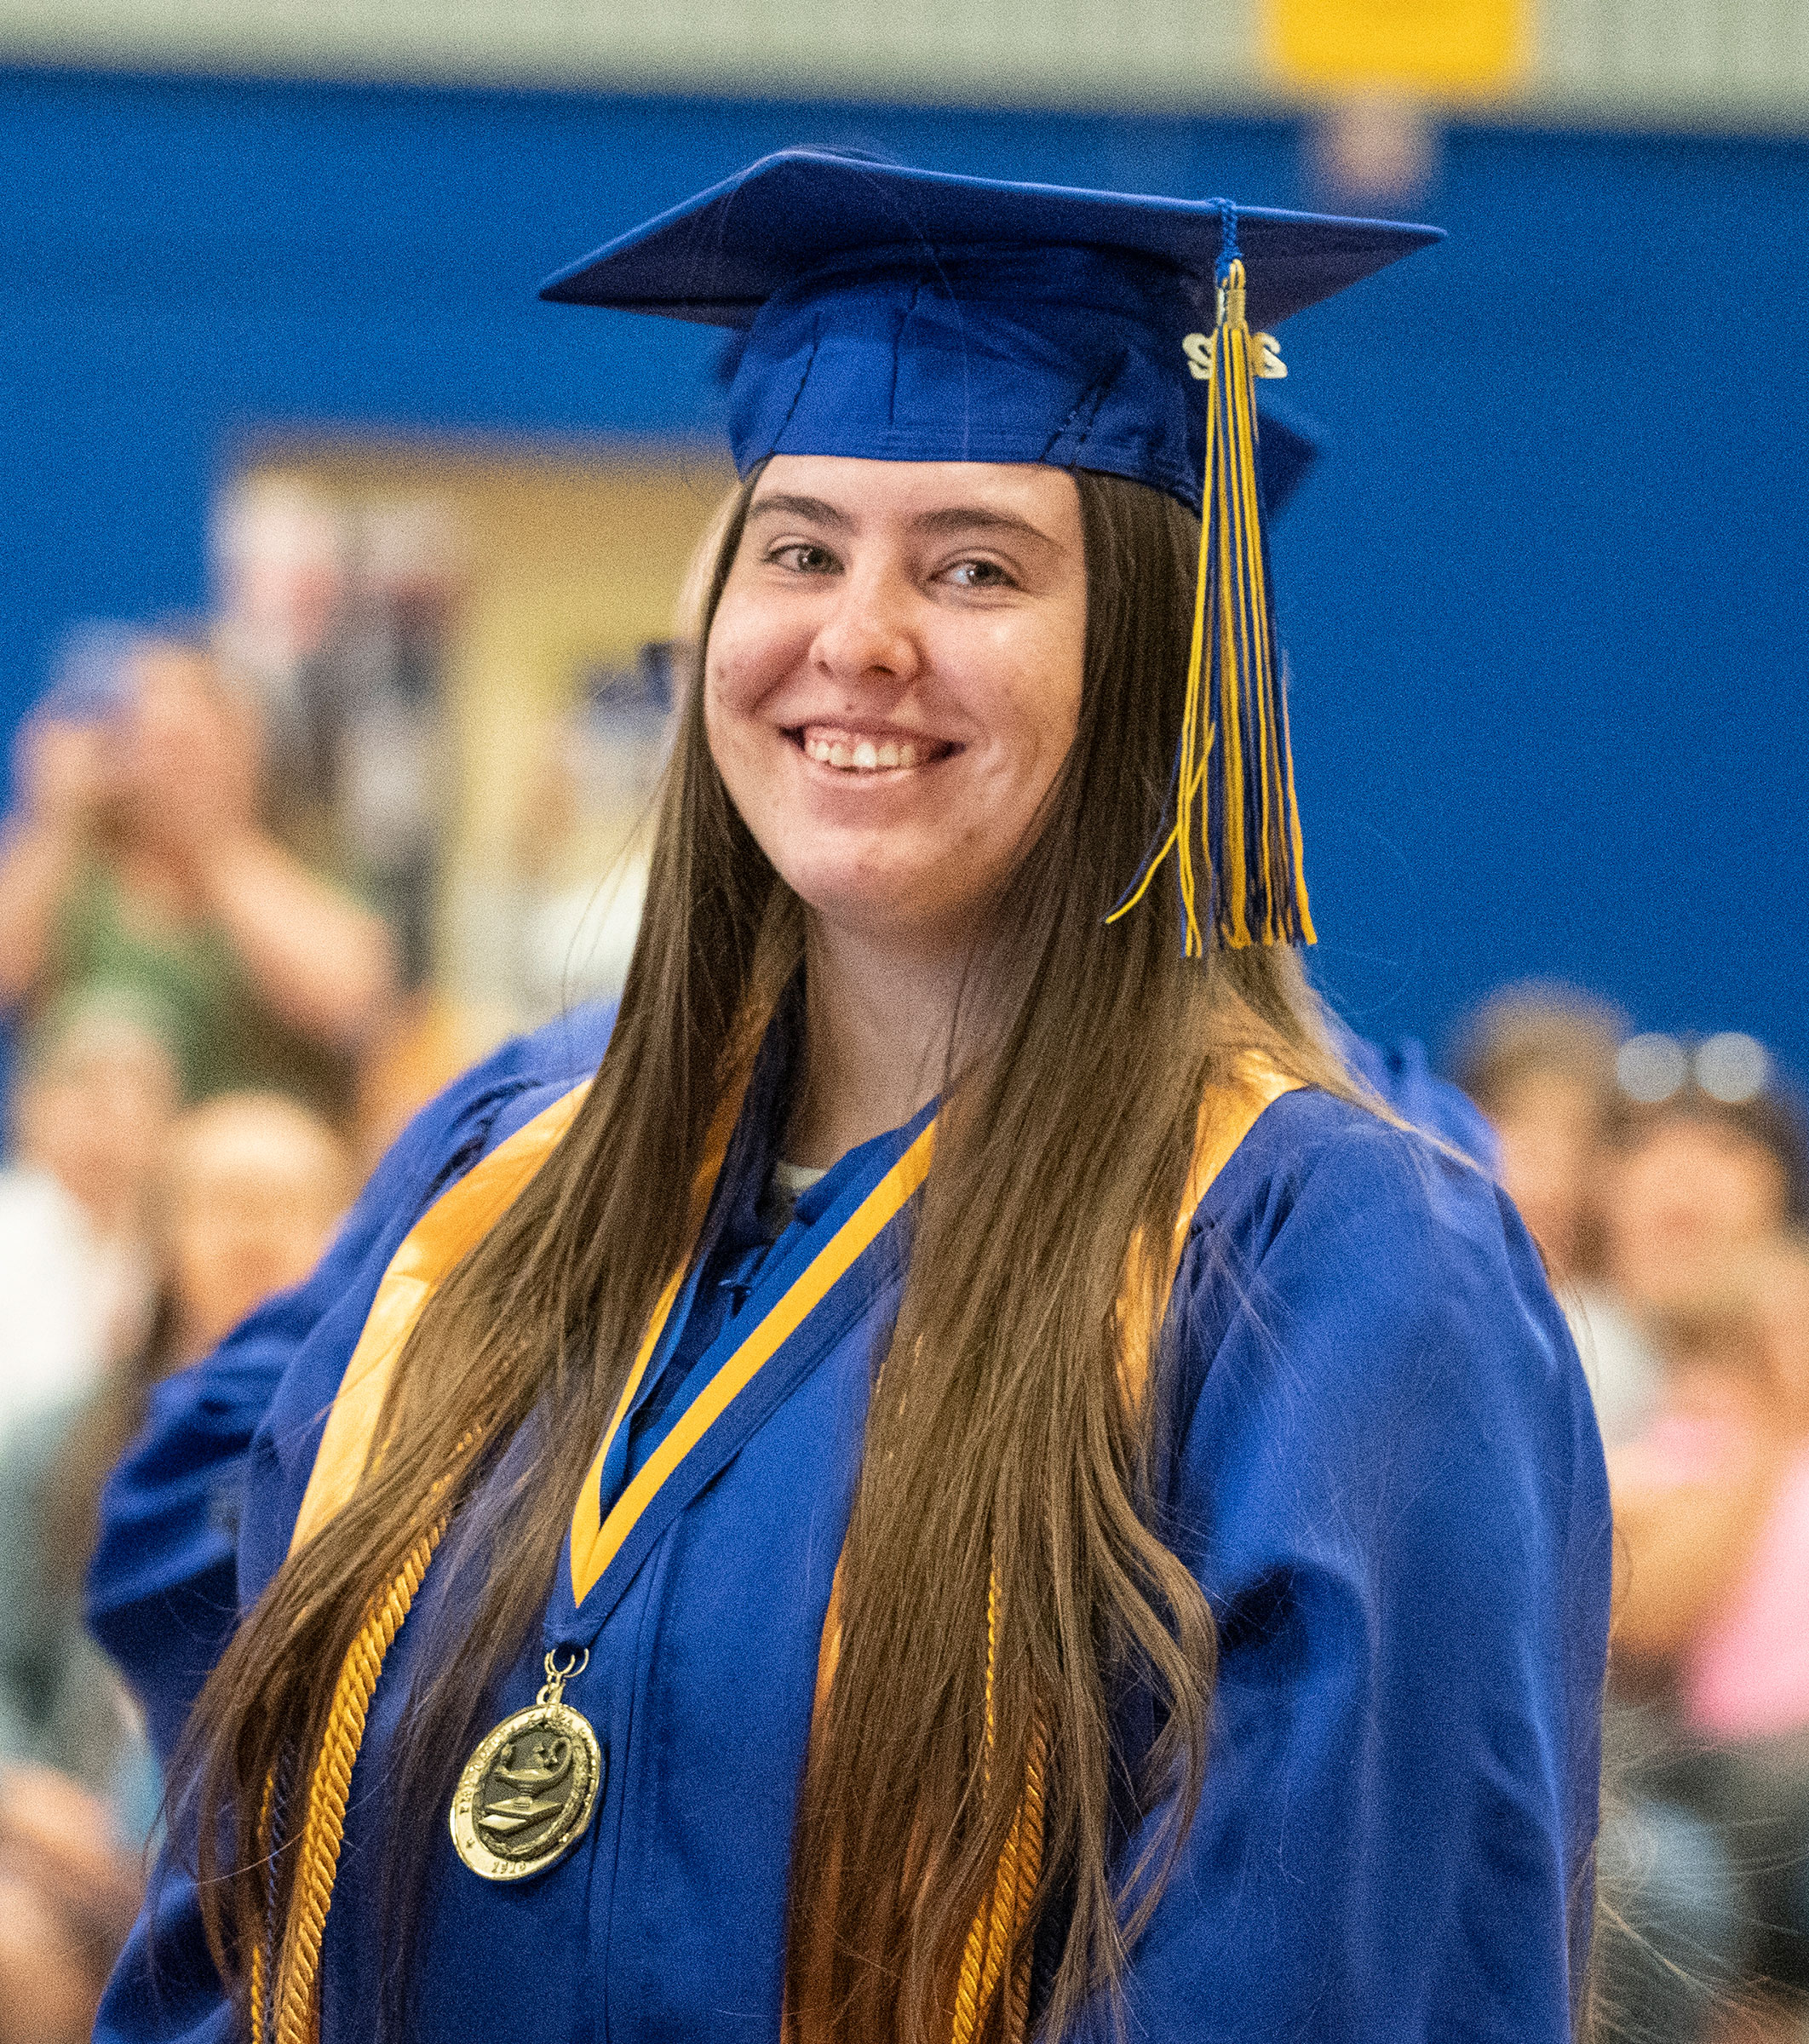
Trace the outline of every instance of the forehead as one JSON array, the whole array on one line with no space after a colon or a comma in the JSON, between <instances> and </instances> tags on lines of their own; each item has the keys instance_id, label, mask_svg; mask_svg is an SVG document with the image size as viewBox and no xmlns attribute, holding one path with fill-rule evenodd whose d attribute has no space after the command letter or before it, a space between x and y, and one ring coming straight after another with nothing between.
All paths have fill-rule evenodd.
<instances>
[{"instance_id":1,"label":"forehead","mask_svg":"<svg viewBox=\"0 0 1809 2044\"><path fill-rule=\"evenodd\" d=\"M798 500L814 500L852 525L938 516L958 510L1029 523L1050 540L1077 542L1080 530L1078 491L1071 473L1046 464L965 462L907 462L833 456L775 455L766 465L752 497L751 515L762 516L767 508L795 508Z\"/></svg>"},{"instance_id":2,"label":"forehead","mask_svg":"<svg viewBox=\"0 0 1809 2044\"><path fill-rule=\"evenodd\" d=\"M339 1161L327 1136L299 1119L279 1113L262 1114L255 1109L211 1112L205 1107L194 1112L170 1142L169 1176L180 1191L192 1191L226 1187L286 1196L296 1189L332 1191L339 1174Z\"/></svg>"},{"instance_id":3,"label":"forehead","mask_svg":"<svg viewBox=\"0 0 1809 2044\"><path fill-rule=\"evenodd\" d=\"M1781 1161L1760 1132L1736 1116L1694 1105L1661 1111L1642 1128L1634 1128L1629 1146L1635 1156L1646 1155L1672 1162L1683 1156L1694 1159L1710 1154L1743 1160L1763 1161L1781 1169Z\"/></svg>"},{"instance_id":4,"label":"forehead","mask_svg":"<svg viewBox=\"0 0 1809 2044\"><path fill-rule=\"evenodd\" d=\"M133 660L141 690L199 694L210 693L215 683L211 660L200 649L174 641L147 639L136 648Z\"/></svg>"}]
</instances>

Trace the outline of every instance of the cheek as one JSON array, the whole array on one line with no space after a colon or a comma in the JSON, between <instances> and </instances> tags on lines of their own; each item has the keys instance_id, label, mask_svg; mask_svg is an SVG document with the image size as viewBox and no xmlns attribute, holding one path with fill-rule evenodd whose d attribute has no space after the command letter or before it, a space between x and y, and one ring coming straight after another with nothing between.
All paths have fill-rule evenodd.
<instances>
[{"instance_id":1,"label":"cheek","mask_svg":"<svg viewBox=\"0 0 1809 2044\"><path fill-rule=\"evenodd\" d=\"M732 583L725 593L711 625L705 658L705 702L707 720L732 719L754 715L766 699L807 658L812 634L808 619L777 606L748 601Z\"/></svg>"},{"instance_id":2,"label":"cheek","mask_svg":"<svg viewBox=\"0 0 1809 2044\"><path fill-rule=\"evenodd\" d=\"M735 807L752 826L766 806L761 795L772 778L773 764L770 755L771 729L758 715L760 704L770 691L762 685L758 670L731 662L720 665L713 654L705 671L703 709L705 744Z\"/></svg>"},{"instance_id":3,"label":"cheek","mask_svg":"<svg viewBox=\"0 0 1809 2044\"><path fill-rule=\"evenodd\" d=\"M1782 1175L1766 1158L1731 1157L1723 1164L1720 1192L1714 1203L1725 1216L1731 1232L1758 1234L1782 1221L1787 1197Z\"/></svg>"},{"instance_id":4,"label":"cheek","mask_svg":"<svg viewBox=\"0 0 1809 2044\"><path fill-rule=\"evenodd\" d=\"M1074 744L1078 728L1082 682L1079 657L1071 645L1039 643L1014 650L1014 657L1007 664L1008 684L996 692L988 721L996 732L1000 764L1015 784L1019 800L1034 807L1048 792Z\"/></svg>"},{"instance_id":5,"label":"cheek","mask_svg":"<svg viewBox=\"0 0 1809 2044\"><path fill-rule=\"evenodd\" d=\"M761 681L765 665L758 657L759 648L739 642L733 634L718 630L712 632L704 669L704 707L707 724L710 726L749 714L764 692Z\"/></svg>"}]
</instances>

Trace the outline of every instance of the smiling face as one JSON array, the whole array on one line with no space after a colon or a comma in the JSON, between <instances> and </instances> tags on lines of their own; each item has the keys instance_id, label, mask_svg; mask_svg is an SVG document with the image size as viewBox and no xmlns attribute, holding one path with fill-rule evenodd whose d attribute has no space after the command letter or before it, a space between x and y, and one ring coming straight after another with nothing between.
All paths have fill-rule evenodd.
<instances>
[{"instance_id":1,"label":"smiling face","mask_svg":"<svg viewBox=\"0 0 1809 2044\"><path fill-rule=\"evenodd\" d=\"M801 456L773 457L761 475L709 634L704 680L708 743L733 803L782 877L828 926L914 946L952 947L971 943L1009 877L1074 739L1080 709L1087 578L1077 489L1065 472L1027 464L911 463Z\"/></svg>"}]
</instances>

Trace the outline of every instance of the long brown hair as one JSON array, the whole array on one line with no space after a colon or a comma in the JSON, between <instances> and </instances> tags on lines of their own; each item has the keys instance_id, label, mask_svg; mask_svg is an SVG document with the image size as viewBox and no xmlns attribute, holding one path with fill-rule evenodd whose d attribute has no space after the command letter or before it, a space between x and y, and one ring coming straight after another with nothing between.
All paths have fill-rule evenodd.
<instances>
[{"instance_id":1,"label":"long brown hair","mask_svg":"<svg viewBox=\"0 0 1809 2044\"><path fill-rule=\"evenodd\" d=\"M1081 473L1088 615L1080 726L973 976L985 1029L952 1066L898 1324L878 1356L864 1466L840 1576L840 1664L813 1731L793 1863L787 1991L800 2036L926 2044L945 2023L953 1967L1008 1829L1014 1798L984 1784L1019 1783L1038 1726L1048 1741L1048 1821L1037 1913L1053 1926L1052 2031L1096 1985L1114 1983L1197 1803L1205 1766L1214 1628L1199 1587L1151 1527L1149 1442L1156 1400L1126 1392L1117 1308L1128 1268L1142 1268L1157 1319L1167 1273L1131 1244L1169 1239L1203 1102L1253 1046L1300 1078L1349 1091L1292 953L1249 950L1185 962L1172 893L1108 928L1104 920L1162 817L1176 742L1199 527L1179 504L1142 485ZM393 1382L370 1466L351 1503L280 1570L222 1657L198 1706L186 1768L209 1932L227 1978L240 1980L270 1906L256 1837L263 1788L290 1754L317 1749L336 1674L371 1599L390 1583L431 1519L469 1501L503 1444L531 1421L543 1445L529 1482L485 1487L482 1538L448 1542L482 1556L457 1635L416 1684L393 1760L394 1808L411 1813L384 1843L390 1950L410 1950L423 1910L421 1866L486 1698L523 1650L548 1594L571 1507L660 1286L686 1247L689 1193L716 1099L753 1053L758 1019L802 967L806 917L731 805L710 755L693 686L661 799L646 910L614 1033L594 1086L560 1151L424 1311ZM1132 1904L1108 1864L1127 1807L1111 1702L1132 1681L1152 1693L1162 1731L1140 1771L1136 1797L1169 1813ZM751 484L727 520L702 621L703 643L740 540ZM984 1752L989 1584L1001 1643L990 1765Z\"/></svg>"}]
</instances>

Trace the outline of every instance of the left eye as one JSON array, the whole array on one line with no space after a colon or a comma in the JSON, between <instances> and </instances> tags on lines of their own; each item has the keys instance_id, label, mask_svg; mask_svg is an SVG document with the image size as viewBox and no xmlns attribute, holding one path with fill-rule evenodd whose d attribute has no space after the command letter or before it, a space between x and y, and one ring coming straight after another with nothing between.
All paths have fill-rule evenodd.
<instances>
[{"instance_id":1,"label":"left eye","mask_svg":"<svg viewBox=\"0 0 1809 2044\"><path fill-rule=\"evenodd\" d=\"M1010 586L1011 578L1004 569L996 562L982 560L962 561L948 571L948 579L962 588L984 589Z\"/></svg>"}]
</instances>

